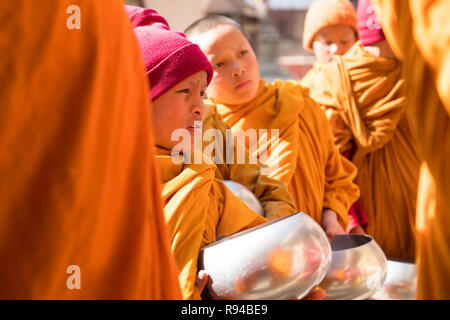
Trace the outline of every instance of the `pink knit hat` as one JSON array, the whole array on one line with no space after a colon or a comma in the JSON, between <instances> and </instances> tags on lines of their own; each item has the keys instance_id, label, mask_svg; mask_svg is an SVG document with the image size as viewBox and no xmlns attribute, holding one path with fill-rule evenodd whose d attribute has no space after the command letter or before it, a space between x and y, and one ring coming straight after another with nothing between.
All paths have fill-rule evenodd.
<instances>
[{"instance_id":1,"label":"pink knit hat","mask_svg":"<svg viewBox=\"0 0 450 320\"><path fill-rule=\"evenodd\" d=\"M206 71L208 75L207 79L208 85L211 81L214 73L213 67L198 45L191 43L182 33L169 30L166 24L156 23L150 26L144 26L135 28L134 30L142 52L146 69L150 81L152 101L154 100L173 87L190 76L200 71Z\"/></svg>"},{"instance_id":2,"label":"pink knit hat","mask_svg":"<svg viewBox=\"0 0 450 320\"><path fill-rule=\"evenodd\" d=\"M358 32L360 40L362 45L368 45L384 40L385 36L381 26L378 18L375 12L374 7L369 0L359 0L357 9L358 23Z\"/></svg>"},{"instance_id":3,"label":"pink knit hat","mask_svg":"<svg viewBox=\"0 0 450 320\"><path fill-rule=\"evenodd\" d=\"M169 25L165 18L161 16L158 12L152 9L128 5L125 5L125 9L128 17L131 21L134 28L141 26L147 26L153 23L159 22L169 26Z\"/></svg>"}]
</instances>

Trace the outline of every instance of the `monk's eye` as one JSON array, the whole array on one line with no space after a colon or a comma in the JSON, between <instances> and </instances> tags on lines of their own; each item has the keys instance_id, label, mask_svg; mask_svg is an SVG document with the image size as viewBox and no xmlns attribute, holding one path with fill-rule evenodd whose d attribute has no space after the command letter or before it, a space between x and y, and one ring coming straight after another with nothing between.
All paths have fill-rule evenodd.
<instances>
[{"instance_id":1,"label":"monk's eye","mask_svg":"<svg viewBox=\"0 0 450 320\"><path fill-rule=\"evenodd\" d=\"M240 53L241 56L243 56L247 55L249 51L247 50L242 50Z\"/></svg>"},{"instance_id":2,"label":"monk's eye","mask_svg":"<svg viewBox=\"0 0 450 320\"><path fill-rule=\"evenodd\" d=\"M177 93L183 93L189 95L191 91L190 90L189 88L185 88L185 89L178 90Z\"/></svg>"},{"instance_id":3,"label":"monk's eye","mask_svg":"<svg viewBox=\"0 0 450 320\"><path fill-rule=\"evenodd\" d=\"M221 67L225 64L222 62L218 62L220 63L216 63L214 66L214 69L216 69Z\"/></svg>"},{"instance_id":4,"label":"monk's eye","mask_svg":"<svg viewBox=\"0 0 450 320\"><path fill-rule=\"evenodd\" d=\"M205 91L200 91L200 96L203 97L205 96Z\"/></svg>"}]
</instances>

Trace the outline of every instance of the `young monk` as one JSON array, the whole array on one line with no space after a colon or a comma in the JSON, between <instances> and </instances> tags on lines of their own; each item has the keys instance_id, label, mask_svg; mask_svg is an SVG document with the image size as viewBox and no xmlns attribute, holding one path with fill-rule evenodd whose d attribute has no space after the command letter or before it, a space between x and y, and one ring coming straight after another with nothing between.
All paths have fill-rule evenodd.
<instances>
[{"instance_id":1,"label":"young monk","mask_svg":"<svg viewBox=\"0 0 450 320\"><path fill-rule=\"evenodd\" d=\"M172 158L171 152L178 142L171 139L172 133L178 129L184 129L191 133L192 137L191 143L194 148L194 131L200 129L193 126L196 121L202 121L205 114L203 100L205 90L213 75L212 67L197 45L192 44L181 34L170 31L166 25L156 23L150 26L136 28L135 33L141 45L141 49L158 47L160 50L146 50L144 58L151 84L152 109L155 138L155 152L163 184L162 195L165 206L164 211L173 253L179 270L179 278L184 299L200 299L200 293L195 286L197 274L197 259L200 248L215 241L219 237L231 234L267 221L267 220L250 210L246 205L233 195L220 180L215 179L216 166L212 164L193 164L175 163L176 159Z\"/></svg>"},{"instance_id":2,"label":"young monk","mask_svg":"<svg viewBox=\"0 0 450 320\"><path fill-rule=\"evenodd\" d=\"M276 129L279 133L278 142L266 136L258 136L258 150L265 149L269 155L264 162L271 170L269 176L288 184L289 189L295 200L298 209L312 216L324 229L330 238L337 234L344 233L343 229L348 223L347 211L359 194L358 188L352 181L356 174L356 169L350 162L340 155L333 142L333 137L325 116L318 106L308 95L308 91L296 83L277 81L267 84L259 76L259 67L254 53L245 35L235 21L223 16L210 16L197 21L187 29L187 36L199 45L214 67L214 77L207 91L210 102L216 105L217 111L234 131L253 129Z\"/></svg>"},{"instance_id":3,"label":"young monk","mask_svg":"<svg viewBox=\"0 0 450 320\"><path fill-rule=\"evenodd\" d=\"M74 2L70 0L47 0L36 2L25 0L5 0L0 2L0 15L7 15L0 29L0 47L4 48L0 62L1 97L0 130L0 299L181 299L175 262L171 253L162 210L159 175L153 154L147 82L141 56L129 22L126 18L122 1L108 1L107 7L98 1L80 0L75 2L81 8L81 30L66 28L67 10ZM14 36L18 32L22 35L19 39Z\"/></svg>"},{"instance_id":4,"label":"young monk","mask_svg":"<svg viewBox=\"0 0 450 320\"><path fill-rule=\"evenodd\" d=\"M407 83L408 114L413 124L414 131L419 143L421 154L425 160L421 172L420 185L418 193L417 229L417 246L418 280L417 295L419 299L450 299L450 251L449 247L450 239L450 196L450 171L449 167L450 143L450 92L449 87L450 79L448 70L450 65L450 24L448 18L450 2L446 0L437 0L433 1L415 0L395 1L373 0L373 4L378 5L380 19L388 40L394 51L403 63L403 76Z\"/></svg>"},{"instance_id":5,"label":"young monk","mask_svg":"<svg viewBox=\"0 0 450 320\"><path fill-rule=\"evenodd\" d=\"M357 17L355 9L349 0L315 0L311 5L306 14L303 35L303 46L305 50L314 52L317 59L312 68L301 81L303 86L308 87L315 76L320 71L322 66L333 60L335 55L342 55L346 53L358 39L357 34Z\"/></svg>"},{"instance_id":6,"label":"young monk","mask_svg":"<svg viewBox=\"0 0 450 320\"><path fill-rule=\"evenodd\" d=\"M389 258L414 260L415 254L414 230L415 226L415 209L420 162L416 145L405 111L407 105L403 78L401 74L401 65L390 48L368 0L360 0L358 6L358 27L360 40L345 55L338 57L321 69L311 87L311 96L323 106L334 132L336 144L341 153L349 153L351 161L358 167L358 174L355 181L360 188L361 196L359 201L369 221L367 231L377 242Z\"/></svg>"},{"instance_id":7,"label":"young monk","mask_svg":"<svg viewBox=\"0 0 450 320\"><path fill-rule=\"evenodd\" d=\"M202 133L206 135L207 131L212 129L217 131L221 135L223 144L213 151L211 157L220 154L221 161L214 161L217 167L215 176L219 179L235 181L243 185L253 192L260 202L264 210L265 217L271 220L297 212L293 198L290 194L286 184L271 178L264 174L261 163L256 163L252 164L248 150L244 150L245 154L244 163L237 163L237 159L233 159L233 163L227 162L226 160L230 153L238 154L238 147L236 143L233 149L228 150L227 131L229 128L215 110L213 106L206 109L206 114L203 121ZM144 36L138 31L140 27L146 26L158 22L160 22L169 27L168 22L155 11L151 9L132 6L126 6L127 13L135 28L144 58L148 54L153 55L153 42L149 38ZM204 150L208 148L207 137L205 136L205 141L202 145ZM148 72L151 67L146 63ZM215 157L210 160L216 160Z\"/></svg>"}]
</instances>

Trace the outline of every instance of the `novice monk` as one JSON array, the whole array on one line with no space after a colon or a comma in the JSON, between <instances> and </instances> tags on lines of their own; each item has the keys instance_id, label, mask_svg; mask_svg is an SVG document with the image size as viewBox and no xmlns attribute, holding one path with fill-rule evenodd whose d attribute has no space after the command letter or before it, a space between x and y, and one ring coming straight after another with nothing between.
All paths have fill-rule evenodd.
<instances>
[{"instance_id":1,"label":"novice monk","mask_svg":"<svg viewBox=\"0 0 450 320\"><path fill-rule=\"evenodd\" d=\"M349 0L315 0L308 10L305 19L303 38L303 46L305 50L313 51L317 59L312 68L301 81L303 86L308 87L315 76L321 69L321 67L331 61L335 55L342 55L346 53L357 40L357 17L355 9Z\"/></svg>"},{"instance_id":2,"label":"novice monk","mask_svg":"<svg viewBox=\"0 0 450 320\"><path fill-rule=\"evenodd\" d=\"M126 18L122 1L110 1L66 0L2 0L0 4L0 47L4 48L0 62L0 271L0 299L181 299L175 262L171 252L162 210L159 173L153 156L147 82L141 56L129 22ZM72 15L65 13L75 2L81 9L81 30L67 28L66 22Z\"/></svg>"},{"instance_id":3,"label":"novice monk","mask_svg":"<svg viewBox=\"0 0 450 320\"><path fill-rule=\"evenodd\" d=\"M349 153L351 159L358 169L356 182L360 188L361 195L359 201L368 218L367 234L373 236L389 258L414 260L415 252L414 230L415 226L415 209L420 161L410 126L405 114L406 100L400 62L396 59L388 44L372 10L368 10L370 5L369 0L360 0L358 7L358 23L360 42L356 43L344 56L337 57L330 63L323 67L311 86L311 96L323 106L334 132L336 144L341 153Z\"/></svg>"},{"instance_id":4,"label":"novice monk","mask_svg":"<svg viewBox=\"0 0 450 320\"><path fill-rule=\"evenodd\" d=\"M450 251L449 247L450 239L450 169L449 165L450 147L450 72L450 23L448 17L450 2L446 0L406 0L402 1L380 0L372 0L373 4L378 5L382 26L393 49L404 65L403 74L407 85L408 111L425 163L422 169L418 198L417 225L417 245L418 281L417 294L419 299L450 299Z\"/></svg>"},{"instance_id":5,"label":"novice monk","mask_svg":"<svg viewBox=\"0 0 450 320\"><path fill-rule=\"evenodd\" d=\"M178 141L172 141L171 136L176 129L186 129L192 136L191 147L194 143L193 136L195 131L194 122L203 120L205 109L203 102L204 92L213 75L212 67L197 45L190 43L182 34L170 31L166 25L156 23L149 27L140 27L134 30L139 40L146 39L146 44L159 50L148 50L144 57L151 83L152 109L157 161L160 170L163 184L162 195L165 206L164 210L172 248L179 271L179 278L184 299L200 299L200 293L195 286L197 271L197 260L199 249L221 237L268 221L250 210L246 205L233 195L221 181L215 178L216 165L212 164L193 164L175 163L170 151L177 145Z\"/></svg>"},{"instance_id":6,"label":"novice monk","mask_svg":"<svg viewBox=\"0 0 450 320\"><path fill-rule=\"evenodd\" d=\"M226 131L228 128L216 111L214 107L206 109L206 114L203 123L203 134L207 133L209 129L216 129L223 139L223 146L218 146L219 150L213 150L216 152L222 154L222 162L217 162L216 178L223 180L230 180L235 181L245 186L256 195L260 202L268 219L273 219L281 217L297 212L293 198L290 194L286 184L271 178L263 174L263 169L260 163L251 164L249 155L245 149L245 160L243 164L234 162L233 164L225 162L228 156L227 151ZM165 19L152 9L130 6L126 6L127 12L135 30L144 58L149 55L153 58L155 47L154 40L142 31L141 27L160 22L169 27ZM153 66L146 61L147 72ZM230 151L237 154L237 146ZM208 148L208 143L204 142L203 149ZM149 79L155 82L159 79ZM153 92L157 89L153 88Z\"/></svg>"},{"instance_id":7,"label":"novice monk","mask_svg":"<svg viewBox=\"0 0 450 320\"><path fill-rule=\"evenodd\" d=\"M258 151L267 151L269 157L263 162L272 170L269 176L288 184L289 189L295 200L298 209L312 216L323 227L330 239L336 234L343 233L348 220L347 212L350 206L358 197L359 191L352 181L356 174L356 169L350 162L340 155L333 142L333 137L325 116L318 106L309 98L307 90L294 83L278 81L267 85L259 76L259 67L254 53L247 39L236 22L223 16L214 16L201 19L186 30L189 38L198 43L215 68L214 78L207 92L209 97L225 121L235 131L253 129L279 129L279 141L267 139L267 135L258 137Z\"/></svg>"}]
</instances>

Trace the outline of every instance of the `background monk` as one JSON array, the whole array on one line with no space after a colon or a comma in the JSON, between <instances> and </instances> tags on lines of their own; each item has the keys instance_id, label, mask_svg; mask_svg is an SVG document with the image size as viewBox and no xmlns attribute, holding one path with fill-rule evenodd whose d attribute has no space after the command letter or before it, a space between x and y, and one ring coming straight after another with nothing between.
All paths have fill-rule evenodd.
<instances>
[{"instance_id":1,"label":"background monk","mask_svg":"<svg viewBox=\"0 0 450 320\"><path fill-rule=\"evenodd\" d=\"M121 1L77 0L82 29L69 29L68 19L76 19L77 10L66 13L74 1L62 0L5 0L0 2L0 47L4 48L0 65L1 86L0 139L0 299L181 299L175 263L171 254L162 212L159 177L153 157L147 83L140 53Z\"/></svg>"},{"instance_id":2,"label":"background monk","mask_svg":"<svg viewBox=\"0 0 450 320\"><path fill-rule=\"evenodd\" d=\"M373 10L368 10L371 4L368 0L360 0L358 6L359 30L360 40L343 56L339 57L321 69L311 87L311 96L323 106L334 132L336 143L341 153L350 153L350 157L359 170L355 181L361 189L360 203L368 218L367 233L374 237L389 258L414 260L415 252L414 230L415 226L415 209L420 162L408 120L405 115L406 101L400 63L395 57L388 44L379 25L369 23L377 20Z\"/></svg>"},{"instance_id":3,"label":"background monk","mask_svg":"<svg viewBox=\"0 0 450 320\"><path fill-rule=\"evenodd\" d=\"M394 52L401 58L404 66L403 75L407 82L408 113L413 125L414 132L418 140L421 154L426 161L422 167L418 197L417 226L418 299L450 299L450 245L450 169L449 165L450 145L450 66L450 22L447 15L450 10L450 2L446 0L406 0L402 1L374 0L373 4L377 5L383 28Z\"/></svg>"},{"instance_id":4,"label":"background monk","mask_svg":"<svg viewBox=\"0 0 450 320\"><path fill-rule=\"evenodd\" d=\"M219 159L214 156L220 157L221 161L215 161L217 168L215 176L219 179L235 181L245 186L254 193L259 200L265 212L265 216L269 219L273 219L288 215L296 212L294 200L290 194L286 184L269 177L262 170L263 168L261 163L251 164L249 152L245 147L245 154L244 163L237 163L236 158L233 163L227 163L228 151L227 131L229 128L224 122L214 106L207 106L206 113L204 117L202 129L203 134L212 129L217 130L223 139L223 143L214 150L211 155L213 161ZM169 27L168 22L155 11L151 9L131 6L126 6L127 12L132 23L135 27L135 32L143 54L150 81L153 80L150 73L153 66L153 62L155 43L153 38L147 34L145 27L156 22L160 22ZM236 144L230 153L238 154L238 148ZM204 150L208 147L209 143L205 142L202 145ZM205 136L206 141L211 140ZM154 83L160 80L154 79Z\"/></svg>"},{"instance_id":5,"label":"background monk","mask_svg":"<svg viewBox=\"0 0 450 320\"><path fill-rule=\"evenodd\" d=\"M315 0L311 5L306 14L304 26L303 39L303 46L305 50L314 52L317 59L312 68L301 81L303 86L308 87L311 83L323 65L333 60L335 55L342 55L346 53L357 40L357 17L355 9L349 0Z\"/></svg>"},{"instance_id":6,"label":"background monk","mask_svg":"<svg viewBox=\"0 0 450 320\"><path fill-rule=\"evenodd\" d=\"M187 30L188 37L198 43L214 67L215 71L213 80L207 91L211 104L215 104L219 113L236 134L241 130L277 129L279 133L279 139L266 135L257 136L259 146L254 150L260 155L267 152L267 158L262 162L272 170L269 175L277 180L287 183L298 209L312 216L324 229L331 239L335 234L343 233L348 221L347 212L350 206L358 197L359 191L352 181L356 174L356 168L340 154L334 145L332 133L325 117L313 100L309 98L307 90L295 83L278 81L267 85L259 76L259 67L254 53L247 39L235 21L222 16L214 16L201 19L190 26ZM248 146L251 151L253 146Z\"/></svg>"}]
</instances>

